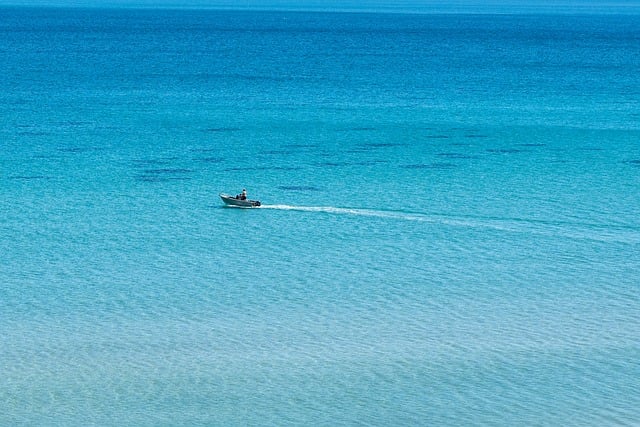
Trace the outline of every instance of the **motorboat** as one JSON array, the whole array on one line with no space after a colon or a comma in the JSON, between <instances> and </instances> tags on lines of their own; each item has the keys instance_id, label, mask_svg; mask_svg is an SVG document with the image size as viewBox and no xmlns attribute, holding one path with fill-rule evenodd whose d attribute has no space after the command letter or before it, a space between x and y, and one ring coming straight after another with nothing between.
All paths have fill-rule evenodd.
<instances>
[{"instance_id":1,"label":"motorboat","mask_svg":"<svg viewBox=\"0 0 640 427\"><path fill-rule=\"evenodd\" d=\"M257 200L243 199L241 195L233 196L227 194L221 193L219 195L224 203L228 206L249 208L252 207L257 207L261 206L261 202Z\"/></svg>"}]
</instances>

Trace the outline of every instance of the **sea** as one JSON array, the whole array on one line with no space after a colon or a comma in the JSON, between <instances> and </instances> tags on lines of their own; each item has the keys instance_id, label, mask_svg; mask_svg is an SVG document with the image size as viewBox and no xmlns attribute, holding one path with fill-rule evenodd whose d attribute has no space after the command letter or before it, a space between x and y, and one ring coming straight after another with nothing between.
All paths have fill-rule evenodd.
<instances>
[{"instance_id":1,"label":"sea","mask_svg":"<svg viewBox=\"0 0 640 427\"><path fill-rule=\"evenodd\" d=\"M361 13L237 10L0 7L0 426L640 426L640 14L625 13ZM263 206L251 209L224 207L218 193L238 194L243 188Z\"/></svg>"}]
</instances>

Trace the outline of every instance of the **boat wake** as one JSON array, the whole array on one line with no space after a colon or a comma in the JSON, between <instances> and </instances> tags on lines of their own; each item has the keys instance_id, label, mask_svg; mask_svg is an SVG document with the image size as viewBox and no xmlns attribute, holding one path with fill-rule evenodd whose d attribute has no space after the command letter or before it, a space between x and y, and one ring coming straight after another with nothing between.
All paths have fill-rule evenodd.
<instances>
[{"instance_id":1,"label":"boat wake","mask_svg":"<svg viewBox=\"0 0 640 427\"><path fill-rule=\"evenodd\" d=\"M260 209L268 209L285 210L307 212L317 212L340 215L348 215L372 217L421 222L458 226L475 227L482 226L509 231L510 227L504 221L500 222L468 218L457 218L449 216L423 213L394 210L382 210L358 208L345 208L325 206L304 206L282 205L262 205Z\"/></svg>"},{"instance_id":2,"label":"boat wake","mask_svg":"<svg viewBox=\"0 0 640 427\"><path fill-rule=\"evenodd\" d=\"M455 227L482 228L505 232L539 234L545 235L562 236L568 238L582 240L611 241L634 244L640 244L640 230L635 227L623 226L612 226L608 224L594 224L564 221L548 221L520 218L497 218L462 216L455 216L391 210L383 210L356 208L346 208L326 206L265 205L261 205L258 209L266 209L292 211L325 213L329 214L371 217L405 221L410 221L446 225Z\"/></svg>"},{"instance_id":3,"label":"boat wake","mask_svg":"<svg viewBox=\"0 0 640 427\"><path fill-rule=\"evenodd\" d=\"M263 205L259 208L264 209L289 210L293 211L310 212L319 212L342 215L350 215L376 217L410 220L418 220L429 221L429 216L422 214L414 214L397 211L378 210L357 208L346 208L323 206L303 206L281 205Z\"/></svg>"}]
</instances>

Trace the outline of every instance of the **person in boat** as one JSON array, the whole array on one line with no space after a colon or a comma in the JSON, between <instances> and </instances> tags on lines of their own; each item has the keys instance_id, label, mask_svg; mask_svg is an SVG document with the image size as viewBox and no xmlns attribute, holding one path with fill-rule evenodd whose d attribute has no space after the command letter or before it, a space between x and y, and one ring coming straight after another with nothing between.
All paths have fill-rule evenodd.
<instances>
[{"instance_id":1,"label":"person in boat","mask_svg":"<svg viewBox=\"0 0 640 427\"><path fill-rule=\"evenodd\" d=\"M241 194L238 194L236 197L236 199L242 200L246 200L247 198L247 194L246 189L243 189Z\"/></svg>"}]
</instances>

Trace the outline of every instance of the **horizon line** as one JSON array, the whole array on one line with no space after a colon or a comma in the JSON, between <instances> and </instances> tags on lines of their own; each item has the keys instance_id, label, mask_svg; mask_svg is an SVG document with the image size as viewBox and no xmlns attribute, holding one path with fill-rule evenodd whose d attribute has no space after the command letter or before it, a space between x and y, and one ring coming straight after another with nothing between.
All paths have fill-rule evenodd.
<instances>
[{"instance_id":1,"label":"horizon line","mask_svg":"<svg viewBox=\"0 0 640 427\"><path fill-rule=\"evenodd\" d=\"M245 6L231 5L168 4L120 3L105 3L99 4L81 1L74 4L55 2L40 4L32 4L28 2L13 2L5 3L0 1L0 8L60 9L125 10L150 10L221 11L294 12L340 13L381 13L426 15L431 14L505 15L569 15L574 14L583 15L587 14L600 15L633 15L640 14L640 4L590 5L581 4L575 5L570 4L549 6L540 4L523 6L511 4L503 5L444 5L440 4L418 7L395 6L359 7L332 7L308 5L304 6L283 6L273 5L261 6L249 5Z\"/></svg>"}]
</instances>

